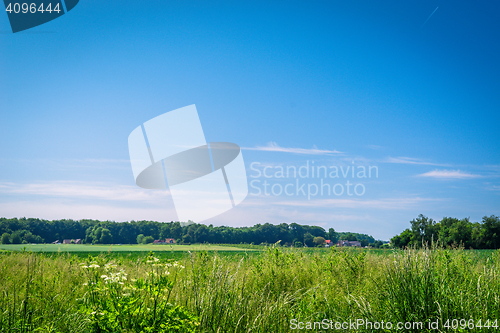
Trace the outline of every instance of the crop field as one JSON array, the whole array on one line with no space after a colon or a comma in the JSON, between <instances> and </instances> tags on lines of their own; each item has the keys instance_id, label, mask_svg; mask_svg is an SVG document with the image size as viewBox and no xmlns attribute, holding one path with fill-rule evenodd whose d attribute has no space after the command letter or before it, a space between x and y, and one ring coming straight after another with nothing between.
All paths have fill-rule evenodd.
<instances>
[{"instance_id":1,"label":"crop field","mask_svg":"<svg viewBox=\"0 0 500 333\"><path fill-rule=\"evenodd\" d=\"M0 244L0 250L15 251L49 252L147 252L152 251L156 252L171 251L177 252L196 251L226 251L230 252L235 251L255 251L258 249L247 248L243 248L235 246L217 245L207 245L203 244L191 245L179 245L175 244L171 245L158 245L148 244L132 245L128 244L124 245L110 245L64 244Z\"/></svg>"},{"instance_id":2,"label":"crop field","mask_svg":"<svg viewBox=\"0 0 500 333\"><path fill-rule=\"evenodd\" d=\"M42 248L15 246L4 247L0 255L0 332L274 332L497 332L500 313L500 251L482 251L434 249L374 250L336 248L326 249L299 249L271 246L253 250L221 245L171 246L144 245L108 246L70 245L43 245Z\"/></svg>"}]
</instances>

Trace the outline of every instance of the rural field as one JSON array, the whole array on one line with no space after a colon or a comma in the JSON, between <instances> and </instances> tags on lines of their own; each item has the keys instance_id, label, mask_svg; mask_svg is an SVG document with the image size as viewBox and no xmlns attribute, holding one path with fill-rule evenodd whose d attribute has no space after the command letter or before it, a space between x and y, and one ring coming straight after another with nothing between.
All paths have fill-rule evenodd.
<instances>
[{"instance_id":1,"label":"rural field","mask_svg":"<svg viewBox=\"0 0 500 333\"><path fill-rule=\"evenodd\" d=\"M336 332L496 332L500 315L500 250L429 249L383 250L334 248L326 249L299 249L273 246L250 249L219 245L162 246L154 245L99 246L93 245L2 245L0 256L0 332Z\"/></svg>"},{"instance_id":2,"label":"rural field","mask_svg":"<svg viewBox=\"0 0 500 333\"><path fill-rule=\"evenodd\" d=\"M150 252L148 251L161 252L167 251L171 252L202 251L256 251L257 249L262 247L255 246L252 248L245 248L232 245L207 245L203 244L189 245L180 245L176 244L170 245L163 245L143 244L133 245L129 244L121 245L110 245L70 244L0 244L0 250L15 251L49 252Z\"/></svg>"}]
</instances>

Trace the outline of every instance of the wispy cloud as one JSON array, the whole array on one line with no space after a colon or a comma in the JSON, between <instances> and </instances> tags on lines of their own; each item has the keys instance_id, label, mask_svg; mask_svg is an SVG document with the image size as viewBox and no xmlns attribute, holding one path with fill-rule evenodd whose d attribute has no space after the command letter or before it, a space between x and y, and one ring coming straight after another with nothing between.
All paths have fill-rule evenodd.
<instances>
[{"instance_id":1,"label":"wispy cloud","mask_svg":"<svg viewBox=\"0 0 500 333\"><path fill-rule=\"evenodd\" d=\"M35 164L45 169L64 170L73 170L77 169L94 170L101 170L112 169L117 170L130 169L130 160L126 159L116 159L94 158L74 159L64 158L66 159L56 158L47 159L49 158L28 159L24 158L0 158L0 164L22 164L22 166Z\"/></svg>"},{"instance_id":2,"label":"wispy cloud","mask_svg":"<svg viewBox=\"0 0 500 333\"><path fill-rule=\"evenodd\" d=\"M251 148L241 148L247 150L266 151L275 152L280 152L297 154L314 155L335 155L342 154L342 152L335 150L325 150L319 149L315 146L309 149L301 148L291 148L283 147L279 146L276 142L270 142L265 146L259 146Z\"/></svg>"},{"instance_id":3,"label":"wispy cloud","mask_svg":"<svg viewBox=\"0 0 500 333\"><path fill-rule=\"evenodd\" d=\"M481 175L473 174L465 172L463 172L459 170L434 170L422 174L416 175L419 177L423 177L439 179L468 179L477 178L481 177Z\"/></svg>"},{"instance_id":4,"label":"wispy cloud","mask_svg":"<svg viewBox=\"0 0 500 333\"><path fill-rule=\"evenodd\" d=\"M24 184L14 183L0 183L0 194L19 195L30 195L46 197L60 197L76 199L89 199L111 201L138 201L159 202L164 201L168 194L167 190L160 191L148 190L133 186L95 183L82 182L78 181L55 181L51 182L41 182Z\"/></svg>"},{"instance_id":5,"label":"wispy cloud","mask_svg":"<svg viewBox=\"0 0 500 333\"><path fill-rule=\"evenodd\" d=\"M65 219L76 219L74 220L87 219L108 220L115 221L148 220L159 221L178 221L177 216L174 208L169 206L155 207L134 207L112 204L108 202L97 203L63 202L60 200L46 200L42 201L20 201L0 203L0 207L1 217L11 218L18 217L30 217L50 220Z\"/></svg>"},{"instance_id":6,"label":"wispy cloud","mask_svg":"<svg viewBox=\"0 0 500 333\"><path fill-rule=\"evenodd\" d=\"M439 164L435 163L416 158L404 157L388 157L384 162L388 163L403 164L424 165L442 166L446 166L447 165Z\"/></svg>"},{"instance_id":7,"label":"wispy cloud","mask_svg":"<svg viewBox=\"0 0 500 333\"><path fill-rule=\"evenodd\" d=\"M405 209L412 207L422 202L441 201L444 199L437 199L416 197L414 198L397 198L375 199L370 199L366 200L360 199L326 199L320 200L282 201L274 202L273 205L278 205L298 207L325 208L348 208L352 209L367 208L394 210Z\"/></svg>"},{"instance_id":8,"label":"wispy cloud","mask_svg":"<svg viewBox=\"0 0 500 333\"><path fill-rule=\"evenodd\" d=\"M436 7L436 8L429 16L422 25L421 27L423 27L429 20L434 14L438 9L440 7Z\"/></svg>"}]
</instances>

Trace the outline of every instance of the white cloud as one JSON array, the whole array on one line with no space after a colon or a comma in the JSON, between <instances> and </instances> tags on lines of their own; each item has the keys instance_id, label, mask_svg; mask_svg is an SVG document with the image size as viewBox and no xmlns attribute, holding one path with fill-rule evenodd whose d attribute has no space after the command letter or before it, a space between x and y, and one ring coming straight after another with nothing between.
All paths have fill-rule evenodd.
<instances>
[{"instance_id":1,"label":"white cloud","mask_svg":"<svg viewBox=\"0 0 500 333\"><path fill-rule=\"evenodd\" d=\"M84 219L108 220L121 222L135 220L172 221L177 221L177 216L175 210L164 205L162 208L140 207L132 207L120 205L98 204L66 203L54 200L45 201L21 201L4 203L0 203L0 210L2 213L1 217L11 218L18 217L28 217L39 218L48 220L69 219L79 220Z\"/></svg>"},{"instance_id":2,"label":"white cloud","mask_svg":"<svg viewBox=\"0 0 500 333\"><path fill-rule=\"evenodd\" d=\"M50 168L60 170L69 170L77 168L86 169L130 169L130 160L126 159L115 159L95 158L73 159L70 158L62 159L53 158L49 159L45 158L31 159L20 158L16 159L0 158L0 163L10 163L27 164L31 165L36 164L45 168Z\"/></svg>"},{"instance_id":3,"label":"white cloud","mask_svg":"<svg viewBox=\"0 0 500 333\"><path fill-rule=\"evenodd\" d=\"M256 198L248 197L243 203L228 211L216 217L210 219L203 222L207 224L237 226L248 226L266 222L275 224L296 222L300 224L317 225L324 225L332 221L350 222L367 221L371 221L371 216L365 212L354 212L351 214L348 212L332 212L331 210L323 211L314 208L309 210L305 207L299 205L287 204L280 205L279 203L262 200L264 198ZM325 208L330 208L326 205Z\"/></svg>"},{"instance_id":4,"label":"white cloud","mask_svg":"<svg viewBox=\"0 0 500 333\"><path fill-rule=\"evenodd\" d=\"M434 170L416 176L420 177L424 177L440 179L469 179L481 177L480 175L463 172L459 170Z\"/></svg>"},{"instance_id":5,"label":"white cloud","mask_svg":"<svg viewBox=\"0 0 500 333\"><path fill-rule=\"evenodd\" d=\"M434 163L422 160L422 159L406 157L400 157L392 158L394 157L389 157L383 162L389 163L404 164L423 165L444 166L446 166L445 165Z\"/></svg>"},{"instance_id":6,"label":"white cloud","mask_svg":"<svg viewBox=\"0 0 500 333\"><path fill-rule=\"evenodd\" d=\"M325 150L319 149L315 146L309 149L299 148L288 148L279 146L276 142L269 142L267 145L262 147L260 146L252 148L241 148L247 150L266 151L291 153L295 154L316 155L333 155L342 154L342 152L335 150Z\"/></svg>"},{"instance_id":7,"label":"white cloud","mask_svg":"<svg viewBox=\"0 0 500 333\"><path fill-rule=\"evenodd\" d=\"M167 190L153 190L143 189L136 186L117 185L76 181L53 181L51 182L41 182L24 184L8 183L0 183L0 194L17 195L29 195L45 197L58 197L78 199L89 199L111 201L142 201L153 202L164 201L169 193Z\"/></svg>"}]
</instances>

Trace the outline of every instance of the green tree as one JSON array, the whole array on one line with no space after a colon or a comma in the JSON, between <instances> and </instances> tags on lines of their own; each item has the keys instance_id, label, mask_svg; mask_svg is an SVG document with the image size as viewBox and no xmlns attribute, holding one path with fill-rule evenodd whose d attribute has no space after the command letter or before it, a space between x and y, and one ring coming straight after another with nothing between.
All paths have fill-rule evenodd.
<instances>
[{"instance_id":1,"label":"green tree","mask_svg":"<svg viewBox=\"0 0 500 333\"><path fill-rule=\"evenodd\" d=\"M14 232L12 235L12 236L11 240L12 244L21 244L22 242L22 240L19 233L18 232Z\"/></svg>"},{"instance_id":2,"label":"green tree","mask_svg":"<svg viewBox=\"0 0 500 333\"><path fill-rule=\"evenodd\" d=\"M182 243L186 244L190 244L192 240L192 238L190 234L185 234L182 238Z\"/></svg>"},{"instance_id":3,"label":"green tree","mask_svg":"<svg viewBox=\"0 0 500 333\"><path fill-rule=\"evenodd\" d=\"M345 232L340 235L339 234L339 239L343 240L352 241L358 241L357 234L349 232Z\"/></svg>"},{"instance_id":4,"label":"green tree","mask_svg":"<svg viewBox=\"0 0 500 333\"><path fill-rule=\"evenodd\" d=\"M339 237L338 233L333 229L335 228L330 228L328 234L329 240L331 240L334 244L337 243Z\"/></svg>"},{"instance_id":5,"label":"green tree","mask_svg":"<svg viewBox=\"0 0 500 333\"><path fill-rule=\"evenodd\" d=\"M450 236L450 231L453 226L457 223L458 223L458 219L449 217L444 217L440 222L439 239L441 243L445 246L450 246L453 242L453 237Z\"/></svg>"},{"instance_id":6,"label":"green tree","mask_svg":"<svg viewBox=\"0 0 500 333\"><path fill-rule=\"evenodd\" d=\"M313 243L317 246L321 246L326 242L325 238L321 237L314 237L313 239Z\"/></svg>"},{"instance_id":7,"label":"green tree","mask_svg":"<svg viewBox=\"0 0 500 333\"><path fill-rule=\"evenodd\" d=\"M93 238L92 242L93 244L100 243L103 228L99 227L95 229L93 233Z\"/></svg>"},{"instance_id":8,"label":"green tree","mask_svg":"<svg viewBox=\"0 0 500 333\"><path fill-rule=\"evenodd\" d=\"M412 243L420 248L424 244L430 245L433 241L437 241L439 237L440 225L435 222L434 220L427 217L421 214L415 219L410 222L413 235L412 239Z\"/></svg>"},{"instance_id":9,"label":"green tree","mask_svg":"<svg viewBox=\"0 0 500 333\"><path fill-rule=\"evenodd\" d=\"M452 243L449 245L460 245L465 248L469 248L473 246L472 237L472 223L468 220L470 219L466 218L458 221L453 225L449 228L449 241Z\"/></svg>"},{"instance_id":10,"label":"green tree","mask_svg":"<svg viewBox=\"0 0 500 333\"><path fill-rule=\"evenodd\" d=\"M309 232L304 235L304 244L310 247L314 246L314 236L310 233Z\"/></svg>"},{"instance_id":11,"label":"green tree","mask_svg":"<svg viewBox=\"0 0 500 333\"><path fill-rule=\"evenodd\" d=\"M10 241L10 234L8 233L3 233L1 237L1 240L0 240L2 244L8 244L12 243Z\"/></svg>"},{"instance_id":12,"label":"green tree","mask_svg":"<svg viewBox=\"0 0 500 333\"><path fill-rule=\"evenodd\" d=\"M208 242L208 238L209 232L208 227L204 225L198 225L198 227L195 231L194 233L195 239L197 243L203 243Z\"/></svg>"},{"instance_id":13,"label":"green tree","mask_svg":"<svg viewBox=\"0 0 500 333\"><path fill-rule=\"evenodd\" d=\"M144 234L139 234L136 239L137 240L137 244L142 244L143 242L144 236L145 238Z\"/></svg>"},{"instance_id":14,"label":"green tree","mask_svg":"<svg viewBox=\"0 0 500 333\"><path fill-rule=\"evenodd\" d=\"M100 243L103 244L110 244L113 242L113 238L111 233L109 229L105 228L103 228L101 232Z\"/></svg>"},{"instance_id":15,"label":"green tree","mask_svg":"<svg viewBox=\"0 0 500 333\"><path fill-rule=\"evenodd\" d=\"M482 244L484 248L495 249L500 248L500 217L498 217L493 215L489 217L484 215L482 222L481 227L481 238Z\"/></svg>"},{"instance_id":16,"label":"green tree","mask_svg":"<svg viewBox=\"0 0 500 333\"><path fill-rule=\"evenodd\" d=\"M412 231L410 229L406 229L399 235L397 235L390 239L393 246L399 248L403 248L411 244L412 239L413 235Z\"/></svg>"}]
</instances>

